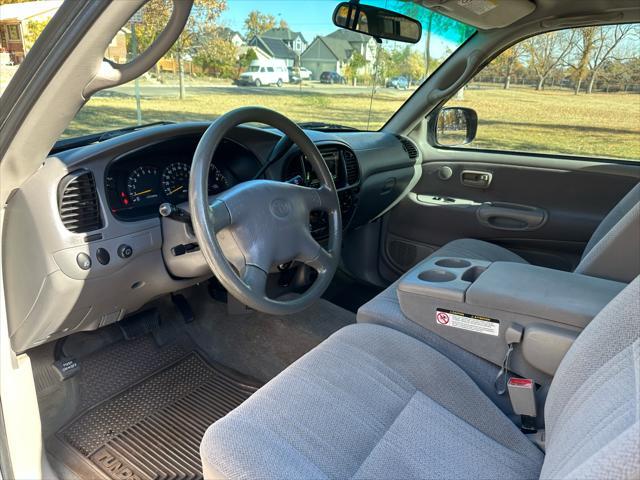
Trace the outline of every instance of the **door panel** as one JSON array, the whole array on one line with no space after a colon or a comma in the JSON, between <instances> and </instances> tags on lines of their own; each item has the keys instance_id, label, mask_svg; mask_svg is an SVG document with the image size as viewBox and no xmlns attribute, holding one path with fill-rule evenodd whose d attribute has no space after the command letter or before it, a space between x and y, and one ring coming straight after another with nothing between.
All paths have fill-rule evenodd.
<instances>
[{"instance_id":1,"label":"door panel","mask_svg":"<svg viewBox=\"0 0 640 480\"><path fill-rule=\"evenodd\" d=\"M385 220L382 258L398 275L448 242L460 238L476 238L501 245L517 253L533 264L570 271L578 264L582 252L591 235L602 219L638 181L638 168L631 166L622 174L609 173L606 168L584 168L584 162L556 160L544 162L532 157L532 165L512 164L504 163L504 157L495 162L478 160L478 152L473 160L438 160L424 164L422 177L411 193L390 212ZM567 168L548 167L549 164L566 166Z\"/></svg>"}]
</instances>

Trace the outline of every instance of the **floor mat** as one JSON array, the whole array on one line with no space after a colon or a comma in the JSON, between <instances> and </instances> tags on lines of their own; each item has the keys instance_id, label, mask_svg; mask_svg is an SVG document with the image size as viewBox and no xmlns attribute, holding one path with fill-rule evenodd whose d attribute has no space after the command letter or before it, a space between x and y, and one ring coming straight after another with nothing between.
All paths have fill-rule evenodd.
<instances>
[{"instance_id":1,"label":"floor mat","mask_svg":"<svg viewBox=\"0 0 640 480\"><path fill-rule=\"evenodd\" d=\"M227 305L210 298L204 285L199 290L195 288L183 292L195 314L196 320L186 326L192 339L202 351L207 352L208 358L221 364L232 366L236 370L266 383L304 354L319 344L336 331L348 325L356 322L356 315L321 298L304 311L289 315L272 315L256 312L239 315L228 314ZM164 313L168 313L171 309L167 306L160 309Z\"/></svg>"},{"instance_id":2,"label":"floor mat","mask_svg":"<svg viewBox=\"0 0 640 480\"><path fill-rule=\"evenodd\" d=\"M151 375L107 400L83 412L54 436L48 446L50 452L83 478L128 479L202 479L199 444L207 427L246 400L258 388L240 380L221 367L212 367L196 353L191 353L180 360Z\"/></svg>"}]
</instances>

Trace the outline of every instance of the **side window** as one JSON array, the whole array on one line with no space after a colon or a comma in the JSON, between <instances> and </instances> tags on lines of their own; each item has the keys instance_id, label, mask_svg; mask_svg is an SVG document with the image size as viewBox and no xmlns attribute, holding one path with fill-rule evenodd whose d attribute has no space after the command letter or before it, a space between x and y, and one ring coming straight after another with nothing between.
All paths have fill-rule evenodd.
<instances>
[{"instance_id":1,"label":"side window","mask_svg":"<svg viewBox=\"0 0 640 480\"><path fill-rule=\"evenodd\" d=\"M437 120L432 140L436 145L500 151L569 155L640 160L640 23L568 29L537 35L512 46L497 57L454 97L448 101ZM477 130L474 136L470 134L477 116Z\"/></svg>"},{"instance_id":2,"label":"side window","mask_svg":"<svg viewBox=\"0 0 640 480\"><path fill-rule=\"evenodd\" d=\"M267 72L272 73L274 72L274 68L272 67L267 67Z\"/></svg>"}]
</instances>

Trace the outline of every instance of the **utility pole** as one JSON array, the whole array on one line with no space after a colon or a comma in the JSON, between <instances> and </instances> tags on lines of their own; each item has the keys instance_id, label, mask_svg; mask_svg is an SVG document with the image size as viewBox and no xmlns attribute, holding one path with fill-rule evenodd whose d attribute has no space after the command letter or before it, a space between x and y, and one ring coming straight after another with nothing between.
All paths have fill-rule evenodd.
<instances>
[{"instance_id":1,"label":"utility pole","mask_svg":"<svg viewBox=\"0 0 640 480\"><path fill-rule=\"evenodd\" d=\"M425 61L426 67L425 78L428 78L430 71L431 54L430 52L431 34L433 15L433 11L430 10L429 13L428 25L427 32L425 48Z\"/></svg>"},{"instance_id":2,"label":"utility pole","mask_svg":"<svg viewBox=\"0 0 640 480\"><path fill-rule=\"evenodd\" d=\"M182 46L179 46L177 50L178 69L179 83L179 96L180 100L184 100L186 96L186 92L184 82L184 71Z\"/></svg>"},{"instance_id":3,"label":"utility pole","mask_svg":"<svg viewBox=\"0 0 640 480\"><path fill-rule=\"evenodd\" d=\"M136 59L138 52L138 44L136 31L135 27L139 20L136 16L140 14L136 13L135 15L131 17L130 28L131 26L131 41L132 59ZM136 113L137 125L142 125L142 116L140 94L140 89L139 76L134 81L134 91L136 102Z\"/></svg>"}]
</instances>

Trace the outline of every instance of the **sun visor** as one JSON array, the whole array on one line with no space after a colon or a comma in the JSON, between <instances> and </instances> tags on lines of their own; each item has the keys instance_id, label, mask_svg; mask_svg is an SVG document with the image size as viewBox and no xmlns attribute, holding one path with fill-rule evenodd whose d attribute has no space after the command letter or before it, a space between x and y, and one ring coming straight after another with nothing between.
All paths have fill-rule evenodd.
<instances>
[{"instance_id":1,"label":"sun visor","mask_svg":"<svg viewBox=\"0 0 640 480\"><path fill-rule=\"evenodd\" d=\"M534 3L528 0L420 0L415 3L419 3L432 10L479 29L492 29L508 26L534 11L536 7Z\"/></svg>"}]
</instances>

